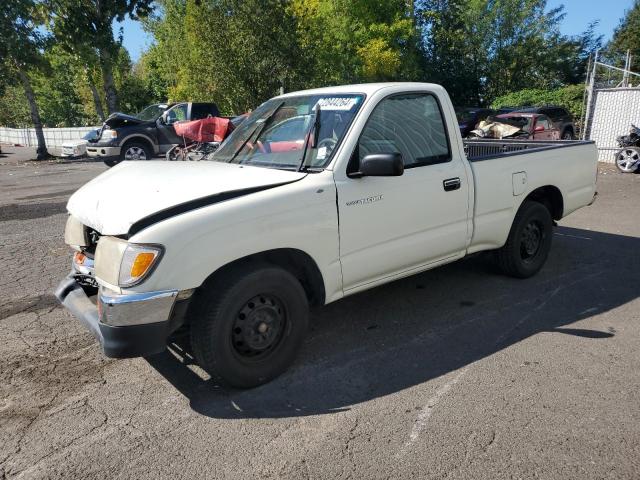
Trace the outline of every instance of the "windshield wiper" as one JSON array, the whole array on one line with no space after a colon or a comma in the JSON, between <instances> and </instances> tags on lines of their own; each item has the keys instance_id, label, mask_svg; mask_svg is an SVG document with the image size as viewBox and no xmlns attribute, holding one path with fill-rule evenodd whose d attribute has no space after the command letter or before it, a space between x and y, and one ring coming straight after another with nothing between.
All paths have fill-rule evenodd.
<instances>
[{"instance_id":1,"label":"windshield wiper","mask_svg":"<svg viewBox=\"0 0 640 480\"><path fill-rule=\"evenodd\" d=\"M311 148L316 148L318 141L319 134L321 125L321 109L319 103L315 109L314 121L313 122L304 138L306 139L305 145L303 151L302 157L299 165L297 171L302 171L305 167L307 153L309 141L309 137L313 135L312 139L312 143Z\"/></svg>"},{"instance_id":2,"label":"windshield wiper","mask_svg":"<svg viewBox=\"0 0 640 480\"><path fill-rule=\"evenodd\" d=\"M275 108L260 124L256 124L254 128L247 138L235 152L227 163L232 163L237 156L244 148L247 143L252 139L258 138L266 126L274 116L286 102L282 101Z\"/></svg>"}]
</instances>

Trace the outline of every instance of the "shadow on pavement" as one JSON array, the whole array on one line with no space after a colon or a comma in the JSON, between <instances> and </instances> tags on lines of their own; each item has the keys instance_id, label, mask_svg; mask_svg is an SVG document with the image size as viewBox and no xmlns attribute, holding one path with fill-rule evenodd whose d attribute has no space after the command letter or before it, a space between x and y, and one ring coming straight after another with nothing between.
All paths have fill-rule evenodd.
<instances>
[{"instance_id":1,"label":"shadow on pavement","mask_svg":"<svg viewBox=\"0 0 640 480\"><path fill-rule=\"evenodd\" d=\"M566 326L627 303L638 297L637 271L639 238L561 227L556 230L550 261L536 277L524 281L497 275L486 256L478 256L386 285L342 300L313 312L310 334L295 365L281 377L259 388L243 391L223 389L199 373L185 345L173 345L171 350L146 360L189 400L193 409L203 415L218 418L273 418L323 414L346 410L353 405L397 392L457 370L539 333L570 335L578 342L605 342L616 333L612 325L603 324L596 330Z\"/></svg>"}]
</instances>

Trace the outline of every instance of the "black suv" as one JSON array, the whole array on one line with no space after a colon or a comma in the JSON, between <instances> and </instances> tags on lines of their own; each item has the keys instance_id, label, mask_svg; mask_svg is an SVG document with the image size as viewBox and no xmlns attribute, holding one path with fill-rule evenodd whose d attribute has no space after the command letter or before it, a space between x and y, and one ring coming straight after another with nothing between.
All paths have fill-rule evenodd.
<instances>
[{"instance_id":1,"label":"black suv","mask_svg":"<svg viewBox=\"0 0 640 480\"><path fill-rule=\"evenodd\" d=\"M107 118L99 132L98 138L88 143L87 148L88 156L102 159L108 166L112 166L124 160L149 160L159 154L165 153L175 145L180 143L184 140L176 134L173 125L177 121L194 120L219 116L219 111L215 103L201 103L181 102L173 104L155 104L149 106L137 114L131 115L120 113L114 113Z\"/></svg>"},{"instance_id":2,"label":"black suv","mask_svg":"<svg viewBox=\"0 0 640 480\"><path fill-rule=\"evenodd\" d=\"M569 112L565 108L556 106L542 106L540 107L528 107L518 108L517 111L521 112L543 114L550 118L555 128L559 130L561 140L574 140L576 131L573 118Z\"/></svg>"}]
</instances>

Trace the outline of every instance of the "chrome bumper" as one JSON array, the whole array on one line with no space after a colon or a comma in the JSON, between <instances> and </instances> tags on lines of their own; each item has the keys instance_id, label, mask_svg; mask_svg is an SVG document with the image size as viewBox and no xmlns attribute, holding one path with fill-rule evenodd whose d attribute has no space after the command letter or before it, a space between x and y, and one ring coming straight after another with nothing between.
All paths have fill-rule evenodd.
<instances>
[{"instance_id":1,"label":"chrome bumper","mask_svg":"<svg viewBox=\"0 0 640 480\"><path fill-rule=\"evenodd\" d=\"M120 155L121 147L87 145L87 155L90 157L117 157Z\"/></svg>"},{"instance_id":2,"label":"chrome bumper","mask_svg":"<svg viewBox=\"0 0 640 480\"><path fill-rule=\"evenodd\" d=\"M118 294L100 287L98 294L98 309L100 322L112 326L121 326L146 324L160 322L168 320L178 292L177 290L161 291L130 294Z\"/></svg>"},{"instance_id":3,"label":"chrome bumper","mask_svg":"<svg viewBox=\"0 0 640 480\"><path fill-rule=\"evenodd\" d=\"M79 280L82 275L72 271L59 285L54 293L62 305L84 324L100 343L106 356L117 358L144 356L164 351L168 336L184 322L185 302L176 302L178 290L129 294L116 294L100 287L97 292L95 288L81 284ZM175 315L174 311L179 303L184 304L177 308L181 315Z\"/></svg>"}]
</instances>

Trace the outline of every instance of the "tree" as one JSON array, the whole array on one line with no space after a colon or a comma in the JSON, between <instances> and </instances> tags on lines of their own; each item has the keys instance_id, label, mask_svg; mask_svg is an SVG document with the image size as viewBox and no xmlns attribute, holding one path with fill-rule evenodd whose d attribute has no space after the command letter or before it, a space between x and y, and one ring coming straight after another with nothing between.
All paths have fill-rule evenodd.
<instances>
[{"instance_id":1,"label":"tree","mask_svg":"<svg viewBox=\"0 0 640 480\"><path fill-rule=\"evenodd\" d=\"M287 9L289 1L282 0L161 0L158 7L161 14L145 20L145 28L153 34L155 42L141 63L157 72L161 81L155 81L155 89L165 84L169 100L215 101L223 111L229 113L244 112L276 94L283 84L288 89L303 87L303 77L308 73L305 67L306 61L297 41L295 20Z\"/></svg>"},{"instance_id":2,"label":"tree","mask_svg":"<svg viewBox=\"0 0 640 480\"><path fill-rule=\"evenodd\" d=\"M47 38L39 28L41 15L37 4L32 0L5 0L3 7L3 14L0 18L0 70L2 74L3 81L11 83L17 82L21 84L29 107L31 120L36 133L37 141L37 156L39 160L48 157L40 113L33 88L31 78L37 70L43 68L46 62L42 54L47 42Z\"/></svg>"},{"instance_id":3,"label":"tree","mask_svg":"<svg viewBox=\"0 0 640 480\"><path fill-rule=\"evenodd\" d=\"M554 88L583 81L589 54L600 45L602 39L594 34L593 24L580 37L572 38L559 34L559 25L564 16L563 7L547 10L546 0L425 0L419 3L418 14L424 34L427 79L446 85L455 103L472 105L489 104L492 99L510 92L528 88Z\"/></svg>"},{"instance_id":4,"label":"tree","mask_svg":"<svg viewBox=\"0 0 640 480\"><path fill-rule=\"evenodd\" d=\"M405 0L372 1L362 0L292 0L290 9L296 19L298 40L310 63L307 75L310 86L317 86L364 81L415 80L420 77L421 69L420 34L414 12L414 2Z\"/></svg>"},{"instance_id":5,"label":"tree","mask_svg":"<svg viewBox=\"0 0 640 480\"><path fill-rule=\"evenodd\" d=\"M47 6L51 22L51 28L57 42L78 55L82 58L88 59L92 57L96 59L102 74L102 80L107 109L110 114L118 110L118 95L113 71L117 61L117 56L122 43L122 35L115 39L112 28L114 21L122 22L127 16L135 20L148 15L152 8L152 0L43 0Z\"/></svg>"},{"instance_id":6,"label":"tree","mask_svg":"<svg viewBox=\"0 0 640 480\"><path fill-rule=\"evenodd\" d=\"M634 4L631 9L627 10L624 17L620 21L618 26L615 30L612 39L607 47L610 54L624 54L629 50L632 57L632 68L640 69L640 0L635 0Z\"/></svg>"},{"instance_id":7,"label":"tree","mask_svg":"<svg viewBox=\"0 0 640 480\"><path fill-rule=\"evenodd\" d=\"M34 76L33 80L34 92L39 104L43 125L50 127L67 127L87 124L88 119L85 114L85 109L78 91L77 86L82 82L82 70L77 58L67 53L59 45L54 45L47 49L44 55L48 68L44 73Z\"/></svg>"}]
</instances>

